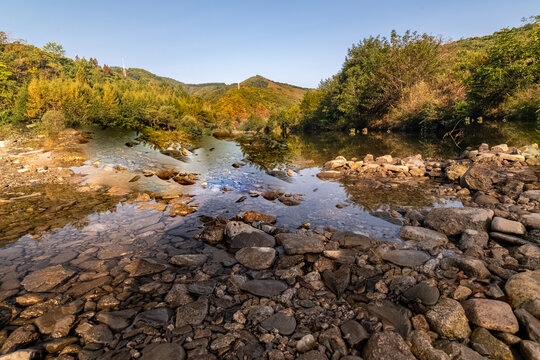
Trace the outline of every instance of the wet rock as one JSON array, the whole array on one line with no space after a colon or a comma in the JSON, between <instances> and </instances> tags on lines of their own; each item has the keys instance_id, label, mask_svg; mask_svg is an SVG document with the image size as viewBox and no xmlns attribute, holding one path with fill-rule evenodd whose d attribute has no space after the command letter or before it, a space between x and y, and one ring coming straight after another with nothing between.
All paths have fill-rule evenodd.
<instances>
[{"instance_id":1,"label":"wet rock","mask_svg":"<svg viewBox=\"0 0 540 360\"><path fill-rule=\"evenodd\" d=\"M255 269L265 269L270 267L274 261L276 255L276 251L270 247L247 247L239 250L235 255L236 259L243 265L250 268Z\"/></svg>"},{"instance_id":2,"label":"wet rock","mask_svg":"<svg viewBox=\"0 0 540 360\"><path fill-rule=\"evenodd\" d=\"M197 299L198 300L185 305L178 308L176 314L176 324L175 324L177 328L181 327L185 325L198 325L202 323L206 317L208 312L208 299L204 298Z\"/></svg>"},{"instance_id":3,"label":"wet rock","mask_svg":"<svg viewBox=\"0 0 540 360\"><path fill-rule=\"evenodd\" d=\"M275 280L249 280L241 285L241 289L257 296L266 297L270 297L275 296L280 294L287 289L287 285L281 281Z\"/></svg>"},{"instance_id":4,"label":"wet rock","mask_svg":"<svg viewBox=\"0 0 540 360\"><path fill-rule=\"evenodd\" d=\"M207 256L203 254L187 254L185 255L176 255L172 257L169 261L171 264L178 266L199 266L205 263L207 259Z\"/></svg>"},{"instance_id":5,"label":"wet rock","mask_svg":"<svg viewBox=\"0 0 540 360\"><path fill-rule=\"evenodd\" d=\"M99 287L109 284L113 279L109 276L105 276L94 280L76 283L67 291L67 294L76 298L81 296Z\"/></svg>"},{"instance_id":6,"label":"wet rock","mask_svg":"<svg viewBox=\"0 0 540 360\"><path fill-rule=\"evenodd\" d=\"M429 337L425 331L416 330L411 333L410 339L411 345L411 349L413 353L418 359L423 360L450 360L450 358L443 350L434 349L432 345Z\"/></svg>"},{"instance_id":7,"label":"wet rock","mask_svg":"<svg viewBox=\"0 0 540 360\"><path fill-rule=\"evenodd\" d=\"M178 172L174 170L163 169L156 172L155 171L155 175L159 178L163 180L168 180L174 177Z\"/></svg>"},{"instance_id":8,"label":"wet rock","mask_svg":"<svg viewBox=\"0 0 540 360\"><path fill-rule=\"evenodd\" d=\"M500 243L512 245L521 245L528 244L528 241L525 240L519 237L517 237L512 235L496 232L491 232L490 231L489 236L491 239Z\"/></svg>"},{"instance_id":9,"label":"wet rock","mask_svg":"<svg viewBox=\"0 0 540 360\"><path fill-rule=\"evenodd\" d=\"M0 349L0 354L7 354L8 352L12 352L17 349L32 342L37 340L39 338L39 334L34 326L30 324L28 324L19 327L12 332L6 340Z\"/></svg>"},{"instance_id":10,"label":"wet rock","mask_svg":"<svg viewBox=\"0 0 540 360\"><path fill-rule=\"evenodd\" d=\"M277 199L283 204L287 206L296 206L300 205L300 201L295 199L291 197L281 197Z\"/></svg>"},{"instance_id":11,"label":"wet rock","mask_svg":"<svg viewBox=\"0 0 540 360\"><path fill-rule=\"evenodd\" d=\"M472 347L481 354L489 357L496 360L514 360L514 357L509 347L499 340L490 334L488 330L478 327L473 332L471 336Z\"/></svg>"},{"instance_id":12,"label":"wet rock","mask_svg":"<svg viewBox=\"0 0 540 360\"><path fill-rule=\"evenodd\" d=\"M471 299L461 303L470 322L478 326L491 330L500 331L515 334L519 329L519 325L510 305L502 301L485 299Z\"/></svg>"},{"instance_id":13,"label":"wet rock","mask_svg":"<svg viewBox=\"0 0 540 360\"><path fill-rule=\"evenodd\" d=\"M328 360L327 356L323 353L319 351L313 350L310 351L297 357L296 360Z\"/></svg>"},{"instance_id":14,"label":"wet rock","mask_svg":"<svg viewBox=\"0 0 540 360\"><path fill-rule=\"evenodd\" d=\"M301 353L303 353L307 352L311 350L316 346L316 342L315 339L312 334L309 334L304 336L297 342L296 347L297 351Z\"/></svg>"},{"instance_id":15,"label":"wet rock","mask_svg":"<svg viewBox=\"0 0 540 360\"><path fill-rule=\"evenodd\" d=\"M440 295L439 291L437 287L430 286L425 283L419 283L406 290L403 295L408 301L412 301L419 300L425 305L435 305L438 300Z\"/></svg>"},{"instance_id":16,"label":"wet rock","mask_svg":"<svg viewBox=\"0 0 540 360\"><path fill-rule=\"evenodd\" d=\"M167 267L166 265L160 264L150 260L139 258L137 258L129 264L124 267L124 270L128 272L131 277L139 277L143 276L152 275L164 271Z\"/></svg>"},{"instance_id":17,"label":"wet rock","mask_svg":"<svg viewBox=\"0 0 540 360\"><path fill-rule=\"evenodd\" d=\"M466 207L461 208L455 207L449 207L447 208L435 208L431 210L425 218L425 225L426 225L434 229L447 235L458 235L467 229L470 229L480 231L487 231L489 225L494 213L492 210Z\"/></svg>"},{"instance_id":18,"label":"wet rock","mask_svg":"<svg viewBox=\"0 0 540 360\"><path fill-rule=\"evenodd\" d=\"M435 342L434 346L438 349L442 350L449 355L451 359L456 360L488 360L483 356L479 354L479 353L456 341L441 340L436 342Z\"/></svg>"},{"instance_id":19,"label":"wet rock","mask_svg":"<svg viewBox=\"0 0 540 360\"><path fill-rule=\"evenodd\" d=\"M10 308L6 306L0 306L0 330L7 324L8 324L11 319L12 315L12 312Z\"/></svg>"},{"instance_id":20,"label":"wet rock","mask_svg":"<svg viewBox=\"0 0 540 360\"><path fill-rule=\"evenodd\" d=\"M331 327L331 328L323 332L319 336L319 342L328 349L334 354L338 354L342 356L348 354L348 349L341 335L340 330L336 327Z\"/></svg>"},{"instance_id":21,"label":"wet rock","mask_svg":"<svg viewBox=\"0 0 540 360\"><path fill-rule=\"evenodd\" d=\"M114 331L118 332L128 327L131 323L131 319L137 314L136 310L132 309L123 310L110 312L101 312L96 315L96 320L106 325Z\"/></svg>"},{"instance_id":22,"label":"wet rock","mask_svg":"<svg viewBox=\"0 0 540 360\"><path fill-rule=\"evenodd\" d=\"M540 343L540 320L539 320L528 312L527 310L523 309L518 309L514 312L522 326L522 327L530 340Z\"/></svg>"},{"instance_id":23,"label":"wet rock","mask_svg":"<svg viewBox=\"0 0 540 360\"><path fill-rule=\"evenodd\" d=\"M493 185L493 179L495 179L497 175L495 171L477 164L473 164L460 178L460 183L462 187L466 187L472 190L489 191Z\"/></svg>"},{"instance_id":24,"label":"wet rock","mask_svg":"<svg viewBox=\"0 0 540 360\"><path fill-rule=\"evenodd\" d=\"M146 346L143 350L140 360L182 360L186 359L186 354L184 348L180 344L174 343L164 343L158 344L154 343Z\"/></svg>"},{"instance_id":25,"label":"wet rock","mask_svg":"<svg viewBox=\"0 0 540 360\"><path fill-rule=\"evenodd\" d=\"M510 180L509 182L508 180L502 189L503 193L513 199L517 198L523 191L524 186L523 182L514 180Z\"/></svg>"},{"instance_id":26,"label":"wet rock","mask_svg":"<svg viewBox=\"0 0 540 360\"><path fill-rule=\"evenodd\" d=\"M169 310L165 308L158 308L138 313L133 322L133 326L138 327L142 325L147 325L154 328L159 329L164 327L167 325L169 318Z\"/></svg>"},{"instance_id":27,"label":"wet rock","mask_svg":"<svg viewBox=\"0 0 540 360\"><path fill-rule=\"evenodd\" d=\"M356 249L340 249L338 250L327 250L323 251L324 256L337 262L343 264L351 264L355 263L355 262L358 252Z\"/></svg>"},{"instance_id":28,"label":"wet rock","mask_svg":"<svg viewBox=\"0 0 540 360\"><path fill-rule=\"evenodd\" d=\"M426 313L426 317L432 328L441 336L448 339L464 339L468 337L471 332L467 318L464 310L460 303L452 299L446 298L441 298L438 303L438 304L433 307Z\"/></svg>"},{"instance_id":29,"label":"wet rock","mask_svg":"<svg viewBox=\"0 0 540 360\"><path fill-rule=\"evenodd\" d=\"M361 343L369 338L369 334L361 324L355 320L348 320L342 324L340 328L344 338L348 343L351 347L355 347L357 345Z\"/></svg>"},{"instance_id":30,"label":"wet rock","mask_svg":"<svg viewBox=\"0 0 540 360\"><path fill-rule=\"evenodd\" d=\"M76 319L74 315L81 311L83 302L78 300L51 310L35 320L34 323L39 329L41 333L53 336L55 338L63 337L68 335Z\"/></svg>"},{"instance_id":31,"label":"wet rock","mask_svg":"<svg viewBox=\"0 0 540 360\"><path fill-rule=\"evenodd\" d=\"M97 304L97 309L101 310L106 309L114 308L120 304L120 301L117 299L111 294L108 294L100 298Z\"/></svg>"},{"instance_id":32,"label":"wet rock","mask_svg":"<svg viewBox=\"0 0 540 360\"><path fill-rule=\"evenodd\" d=\"M170 306L175 308L184 305L188 304L194 300L189 293L188 289L187 289L186 285L182 284L173 284L172 289L166 294L165 300Z\"/></svg>"},{"instance_id":33,"label":"wet rock","mask_svg":"<svg viewBox=\"0 0 540 360\"><path fill-rule=\"evenodd\" d=\"M218 337L214 340L210 346L210 349L214 351L218 351L218 353L222 353L226 352L236 339L236 337L231 333L227 333L229 334L222 335L218 335Z\"/></svg>"},{"instance_id":34,"label":"wet rock","mask_svg":"<svg viewBox=\"0 0 540 360\"><path fill-rule=\"evenodd\" d=\"M418 266L423 264L431 258L427 253L420 251L416 250L398 249L395 250L388 250L383 252L381 256L384 260L388 261L400 266L409 267L413 267Z\"/></svg>"},{"instance_id":35,"label":"wet rock","mask_svg":"<svg viewBox=\"0 0 540 360\"><path fill-rule=\"evenodd\" d=\"M261 322L261 326L267 330L272 332L272 329L277 329L280 334L285 335L289 335L293 334L296 328L296 321L294 317L286 315L282 312L279 312Z\"/></svg>"},{"instance_id":36,"label":"wet rock","mask_svg":"<svg viewBox=\"0 0 540 360\"><path fill-rule=\"evenodd\" d=\"M512 308L519 308L522 304L535 299L540 299L540 269L535 271L526 271L514 275L505 283L505 290L511 300Z\"/></svg>"},{"instance_id":37,"label":"wet rock","mask_svg":"<svg viewBox=\"0 0 540 360\"><path fill-rule=\"evenodd\" d=\"M26 276L21 283L21 284L27 291L32 292L47 292L51 290L58 285L62 283L66 280L73 276L75 272L71 270L65 268L61 265L58 265L50 267L41 270L35 271Z\"/></svg>"},{"instance_id":38,"label":"wet rock","mask_svg":"<svg viewBox=\"0 0 540 360\"><path fill-rule=\"evenodd\" d=\"M403 240L410 241L417 243L420 248L426 250L430 250L439 246L445 245L448 241L447 236L443 234L433 230L420 227L412 226L405 226L400 229L399 235Z\"/></svg>"},{"instance_id":39,"label":"wet rock","mask_svg":"<svg viewBox=\"0 0 540 360\"><path fill-rule=\"evenodd\" d=\"M81 324L76 328L75 332L83 339L86 344L94 344L109 345L113 340L113 335L110 329L106 325L102 324L94 325L90 323L86 322Z\"/></svg>"},{"instance_id":40,"label":"wet rock","mask_svg":"<svg viewBox=\"0 0 540 360\"><path fill-rule=\"evenodd\" d=\"M350 266L341 266L338 270L334 271L326 270L322 273L322 278L325 285L334 293L338 296L340 296L344 293L350 282Z\"/></svg>"},{"instance_id":41,"label":"wet rock","mask_svg":"<svg viewBox=\"0 0 540 360\"><path fill-rule=\"evenodd\" d=\"M524 356L525 360L536 360L540 359L540 344L537 342L530 341L526 340L524 340L520 342L520 351L523 356Z\"/></svg>"},{"instance_id":42,"label":"wet rock","mask_svg":"<svg viewBox=\"0 0 540 360\"><path fill-rule=\"evenodd\" d=\"M304 254L309 253L321 253L324 249L324 242L317 236L313 234L293 233L281 233L276 236L276 240L282 245L288 255Z\"/></svg>"},{"instance_id":43,"label":"wet rock","mask_svg":"<svg viewBox=\"0 0 540 360\"><path fill-rule=\"evenodd\" d=\"M211 225L206 227L205 228L200 235L201 240L208 244L212 245L216 245L222 241L224 237L225 230L224 226Z\"/></svg>"},{"instance_id":44,"label":"wet rock","mask_svg":"<svg viewBox=\"0 0 540 360\"><path fill-rule=\"evenodd\" d=\"M254 211L246 211L242 216L242 220L248 223L252 223L256 221L260 221L271 224L275 224L277 220L276 216L269 215Z\"/></svg>"},{"instance_id":45,"label":"wet rock","mask_svg":"<svg viewBox=\"0 0 540 360\"><path fill-rule=\"evenodd\" d=\"M271 247L271 248L275 246L275 240L272 236L261 231L256 229L258 231L248 232L243 232L238 234L232 238L230 248L234 250L240 249L248 247Z\"/></svg>"},{"instance_id":46,"label":"wet rock","mask_svg":"<svg viewBox=\"0 0 540 360\"><path fill-rule=\"evenodd\" d=\"M398 332L403 338L407 338L412 329L412 325L410 320L410 311L406 308L400 305L394 303L388 300L380 301L369 303L366 307L369 312L381 319L386 323L392 325L396 332Z\"/></svg>"},{"instance_id":47,"label":"wet rock","mask_svg":"<svg viewBox=\"0 0 540 360\"><path fill-rule=\"evenodd\" d=\"M414 356L401 336L395 332L389 331L375 333L371 336L363 350L363 356L364 360L415 360Z\"/></svg>"},{"instance_id":48,"label":"wet rock","mask_svg":"<svg viewBox=\"0 0 540 360\"><path fill-rule=\"evenodd\" d=\"M64 337L66 338L61 338L50 341L45 344L45 348L47 352L52 353L58 353L62 350L69 345L76 343L79 339L76 337Z\"/></svg>"},{"instance_id":49,"label":"wet rock","mask_svg":"<svg viewBox=\"0 0 540 360\"><path fill-rule=\"evenodd\" d=\"M367 250L373 246L373 241L367 236L362 234L349 231L344 232L337 232L333 234L331 240L338 242L341 247L346 248L358 248L361 250Z\"/></svg>"},{"instance_id":50,"label":"wet rock","mask_svg":"<svg viewBox=\"0 0 540 360\"><path fill-rule=\"evenodd\" d=\"M216 281L212 280L201 280L203 281L198 281L187 285L187 288L189 292L194 294L201 295L208 295L213 293L216 286Z\"/></svg>"},{"instance_id":51,"label":"wet rock","mask_svg":"<svg viewBox=\"0 0 540 360\"><path fill-rule=\"evenodd\" d=\"M505 219L501 217L494 217L491 223L491 230L497 232L507 233L512 234L521 235L525 234L525 227L522 223L515 221Z\"/></svg>"}]
</instances>

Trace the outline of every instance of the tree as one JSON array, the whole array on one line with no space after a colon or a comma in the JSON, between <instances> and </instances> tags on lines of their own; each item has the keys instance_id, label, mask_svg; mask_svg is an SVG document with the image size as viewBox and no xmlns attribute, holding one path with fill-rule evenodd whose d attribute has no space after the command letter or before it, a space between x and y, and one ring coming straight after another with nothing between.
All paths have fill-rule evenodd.
<instances>
[{"instance_id":1,"label":"tree","mask_svg":"<svg viewBox=\"0 0 540 360\"><path fill-rule=\"evenodd\" d=\"M43 46L43 50L48 53L52 55L53 59L57 59L64 56L65 55L65 51L63 48L63 46L58 44L54 42L49 42Z\"/></svg>"},{"instance_id":2,"label":"tree","mask_svg":"<svg viewBox=\"0 0 540 360\"><path fill-rule=\"evenodd\" d=\"M105 76L108 76L113 75L113 71L112 70L108 65L104 64L103 67L103 72Z\"/></svg>"}]
</instances>

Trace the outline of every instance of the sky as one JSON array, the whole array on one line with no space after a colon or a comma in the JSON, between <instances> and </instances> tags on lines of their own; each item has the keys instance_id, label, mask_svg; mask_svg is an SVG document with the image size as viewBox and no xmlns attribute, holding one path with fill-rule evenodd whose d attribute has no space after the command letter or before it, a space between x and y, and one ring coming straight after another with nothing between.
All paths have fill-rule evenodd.
<instances>
[{"instance_id":1,"label":"sky","mask_svg":"<svg viewBox=\"0 0 540 360\"><path fill-rule=\"evenodd\" d=\"M127 67L143 68L161 76L167 76L186 83L222 82L235 83L257 74L273 80L308 87L317 87L320 81L338 72L351 45L371 35L388 35L393 28L401 33L408 29L456 40L465 37L486 35L506 27L520 26L522 18L540 14L540 0L411 0L407 1L381 0L376 1L350 0L278 0L266 1L206 0L176 1L144 0L117 1L2 0L0 8L0 31L6 31L14 38L24 39L29 43L40 47L50 41L62 44L68 57L97 58L100 64L121 66L123 57Z\"/></svg>"}]
</instances>

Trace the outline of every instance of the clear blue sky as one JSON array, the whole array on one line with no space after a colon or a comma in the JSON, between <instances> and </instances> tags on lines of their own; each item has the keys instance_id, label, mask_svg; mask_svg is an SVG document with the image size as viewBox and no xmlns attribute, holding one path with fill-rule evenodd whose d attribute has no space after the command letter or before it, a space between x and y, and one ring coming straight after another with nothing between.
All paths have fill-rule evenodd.
<instances>
[{"instance_id":1,"label":"clear blue sky","mask_svg":"<svg viewBox=\"0 0 540 360\"><path fill-rule=\"evenodd\" d=\"M187 83L216 82L232 83L259 74L274 80L315 88L320 80L335 74L340 68L349 47L366 36L379 34L388 35L393 28L401 32L410 29L454 39L488 34L505 27L519 26L522 17L540 14L540 0L426 0L330 1L308 0L237 1L233 0L149 1L113 1L3 0L0 9L0 29L39 47L52 40L63 45L68 56L95 57L101 64L121 65L121 58L125 58L126 66L144 68L159 75L168 76Z\"/></svg>"}]
</instances>

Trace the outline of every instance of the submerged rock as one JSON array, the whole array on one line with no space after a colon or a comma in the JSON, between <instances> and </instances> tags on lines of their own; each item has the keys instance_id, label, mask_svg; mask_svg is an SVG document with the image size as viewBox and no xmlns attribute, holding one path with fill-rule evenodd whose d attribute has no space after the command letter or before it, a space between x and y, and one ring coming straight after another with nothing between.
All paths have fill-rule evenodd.
<instances>
[{"instance_id":1,"label":"submerged rock","mask_svg":"<svg viewBox=\"0 0 540 360\"><path fill-rule=\"evenodd\" d=\"M167 267L166 265L160 264L153 261L140 258L137 258L129 264L124 267L124 270L128 272L131 277L139 277L143 276L152 275L164 271Z\"/></svg>"},{"instance_id":2,"label":"submerged rock","mask_svg":"<svg viewBox=\"0 0 540 360\"><path fill-rule=\"evenodd\" d=\"M46 292L51 290L58 285L62 283L69 278L75 274L75 272L71 270L65 268L61 265L58 265L50 267L41 270L35 271L26 276L21 283L21 284L27 291L32 292Z\"/></svg>"}]
</instances>

